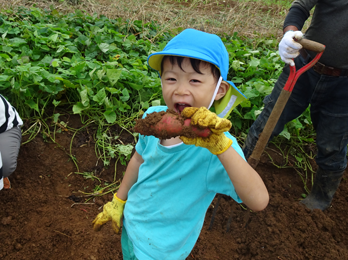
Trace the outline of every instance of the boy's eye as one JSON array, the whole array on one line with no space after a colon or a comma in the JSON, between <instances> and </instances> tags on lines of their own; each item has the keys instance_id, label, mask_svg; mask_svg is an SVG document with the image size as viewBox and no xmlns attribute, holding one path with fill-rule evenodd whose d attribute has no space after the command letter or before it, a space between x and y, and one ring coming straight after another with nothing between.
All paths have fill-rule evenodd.
<instances>
[{"instance_id":1,"label":"boy's eye","mask_svg":"<svg viewBox=\"0 0 348 260\"><path fill-rule=\"evenodd\" d=\"M168 78L165 80L170 81L176 81L176 79L174 78Z\"/></svg>"},{"instance_id":2,"label":"boy's eye","mask_svg":"<svg viewBox=\"0 0 348 260\"><path fill-rule=\"evenodd\" d=\"M200 83L202 81L195 79L190 80L195 83Z\"/></svg>"}]
</instances>

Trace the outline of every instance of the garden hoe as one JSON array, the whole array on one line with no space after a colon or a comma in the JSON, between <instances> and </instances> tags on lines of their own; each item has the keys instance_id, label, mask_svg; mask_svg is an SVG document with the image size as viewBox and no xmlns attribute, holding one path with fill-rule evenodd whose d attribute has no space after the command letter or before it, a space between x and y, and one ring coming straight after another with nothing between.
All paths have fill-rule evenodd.
<instances>
[{"instance_id":1,"label":"garden hoe","mask_svg":"<svg viewBox=\"0 0 348 260\"><path fill-rule=\"evenodd\" d=\"M298 79L302 74L315 65L322 55L325 49L325 45L312 41L306 39L302 39L298 41L305 49L313 51L317 53L313 60L296 72L296 66L290 66L290 74L286 83L280 94L274 107L262 132L259 137L254 149L247 162L255 169L259 162L261 155L263 152L277 123L279 118L282 113L285 106Z\"/></svg>"},{"instance_id":2,"label":"garden hoe","mask_svg":"<svg viewBox=\"0 0 348 260\"><path fill-rule=\"evenodd\" d=\"M274 107L258 140L252 153L248 159L248 163L255 169L259 162L261 156L266 146L282 112L290 96L295 84L300 76L301 75L316 64L322 55L325 49L325 45L306 39L302 39L298 41L305 49L313 51L317 53L313 60L296 72L296 66L290 66L290 74L286 83L280 94ZM221 198L221 194L219 194L218 199L213 212L209 228L210 230L213 224L215 215ZM227 232L229 231L230 225L232 218L232 213L228 220L226 231ZM246 225L250 222L249 218Z\"/></svg>"}]
</instances>

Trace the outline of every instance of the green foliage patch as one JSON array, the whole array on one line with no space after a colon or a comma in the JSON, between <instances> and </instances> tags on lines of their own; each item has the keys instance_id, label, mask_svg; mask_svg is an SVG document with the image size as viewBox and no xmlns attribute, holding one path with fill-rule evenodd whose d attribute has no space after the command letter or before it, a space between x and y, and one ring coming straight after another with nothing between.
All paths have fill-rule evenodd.
<instances>
[{"instance_id":1,"label":"green foliage patch","mask_svg":"<svg viewBox=\"0 0 348 260\"><path fill-rule=\"evenodd\" d=\"M107 123L115 123L117 118L149 106L149 102L160 95L160 81L154 72L148 70L146 60L149 52L158 50L158 46L145 39L151 35L134 35L141 29L134 24L131 29L128 24L120 20L110 20L105 17L89 16L78 10L74 13L63 15L59 14L56 10L44 11L34 8L29 9L19 8L14 17L12 11L7 10L7 15L2 17L0 24L0 74L0 90L6 95L10 97L23 116L29 117L35 114L41 115L46 105L72 105L72 110L74 114L89 113L103 116ZM139 25L137 26L147 26L155 30L154 24ZM165 39L166 35L162 35L161 40Z\"/></svg>"},{"instance_id":2,"label":"green foliage patch","mask_svg":"<svg viewBox=\"0 0 348 260\"><path fill-rule=\"evenodd\" d=\"M72 113L81 115L81 119L86 124L93 122L99 126L96 138L96 152L107 167L113 157L124 164L129 160L132 147L115 143L115 138L109 132L109 126L117 124L127 131L132 127L136 118L149 106L164 104L161 94L161 83L157 73L148 67L147 58L149 54L161 50L170 39L184 28L165 32L154 22L132 21L117 19L110 19L104 16L90 15L79 10L65 15L60 13L52 7L50 10L43 10L33 7L29 9L20 7L14 10L3 10L0 19L0 90L17 109L23 118L31 119L33 123L30 134L30 140L45 126L45 135L55 143L54 131L52 138L49 124L44 122L46 117L52 119L56 129L60 114L54 112L57 107L67 108ZM277 39L242 39L236 33L232 35L220 35L230 55L229 77L249 99L235 109L230 117L234 128L234 134L242 141L251 125L262 110L264 97L270 93L283 67L283 63L277 53ZM288 124L281 135L283 139L298 142L313 142L311 135L311 122L308 111L299 118ZM299 163L303 160L298 150L294 152ZM71 150L69 156L74 160ZM53 112L47 116L48 110ZM74 136L80 130L76 129Z\"/></svg>"}]
</instances>

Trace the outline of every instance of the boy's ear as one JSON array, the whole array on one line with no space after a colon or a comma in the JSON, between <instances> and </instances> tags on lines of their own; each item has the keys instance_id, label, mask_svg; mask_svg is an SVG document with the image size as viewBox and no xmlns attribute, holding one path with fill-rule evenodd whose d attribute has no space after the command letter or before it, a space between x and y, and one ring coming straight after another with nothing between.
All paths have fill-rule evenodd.
<instances>
[{"instance_id":1,"label":"boy's ear","mask_svg":"<svg viewBox=\"0 0 348 260\"><path fill-rule=\"evenodd\" d=\"M230 84L229 84L225 81L221 81L221 83L219 87L218 91L216 95L215 100L219 100L223 97L224 97L228 90L229 90Z\"/></svg>"}]
</instances>

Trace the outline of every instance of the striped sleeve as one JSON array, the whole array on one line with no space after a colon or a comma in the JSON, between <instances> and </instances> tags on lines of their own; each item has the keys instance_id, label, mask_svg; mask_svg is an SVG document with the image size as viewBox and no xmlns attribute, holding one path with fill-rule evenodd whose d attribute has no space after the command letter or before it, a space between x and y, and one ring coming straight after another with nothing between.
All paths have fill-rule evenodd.
<instances>
[{"instance_id":1,"label":"striped sleeve","mask_svg":"<svg viewBox=\"0 0 348 260\"><path fill-rule=\"evenodd\" d=\"M0 133L2 133L15 127L23 125L23 123L18 113L14 107L12 107L10 103L1 95L0 96Z\"/></svg>"}]
</instances>

